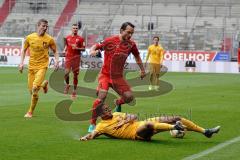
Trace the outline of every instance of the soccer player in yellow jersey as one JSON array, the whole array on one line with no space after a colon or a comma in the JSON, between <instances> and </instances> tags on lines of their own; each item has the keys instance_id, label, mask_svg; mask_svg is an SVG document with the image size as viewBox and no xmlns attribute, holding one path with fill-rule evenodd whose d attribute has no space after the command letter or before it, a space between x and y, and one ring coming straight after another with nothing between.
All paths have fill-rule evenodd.
<instances>
[{"instance_id":1,"label":"soccer player in yellow jersey","mask_svg":"<svg viewBox=\"0 0 240 160\"><path fill-rule=\"evenodd\" d=\"M179 130L181 131L185 129L192 131L199 132L203 134L209 138L213 135L212 134L216 133L220 130L220 126L213 128L209 129L205 129L195 124L189 120L176 116L167 116L151 118L144 121L138 121L137 116L120 112L116 112L112 114L109 106L105 104L101 105L103 106L98 106L97 110L102 119L97 125L94 131L80 138L81 141L90 140L95 138L103 134L110 137L125 139L140 140L144 140L149 141L153 135L163 131L175 130Z\"/></svg>"},{"instance_id":2,"label":"soccer player in yellow jersey","mask_svg":"<svg viewBox=\"0 0 240 160\"><path fill-rule=\"evenodd\" d=\"M150 83L149 90L154 90L152 89L158 90L159 88L159 82L160 70L162 65L163 59L164 50L160 44L159 43L159 38L158 36L154 36L153 39L153 44L148 47L148 52L147 54L145 66L146 66L148 59L150 59Z\"/></svg>"},{"instance_id":3,"label":"soccer player in yellow jersey","mask_svg":"<svg viewBox=\"0 0 240 160\"><path fill-rule=\"evenodd\" d=\"M37 32L31 34L26 37L24 44L23 53L22 51L21 60L19 66L19 70L21 74L23 70L24 61L27 50L29 49L30 54L28 70L28 86L31 96L31 103L28 111L25 115L24 117L29 118L31 118L39 98L38 93L41 88L43 88L44 93L47 93L48 87L48 82L46 79L44 82L45 75L48 67L49 61L49 49L50 47L53 52L55 57L55 70L59 69L58 68L58 62L59 56L56 50L56 44L53 38L49 35L46 32L48 28L48 21L44 19L40 19L37 24Z\"/></svg>"}]
</instances>

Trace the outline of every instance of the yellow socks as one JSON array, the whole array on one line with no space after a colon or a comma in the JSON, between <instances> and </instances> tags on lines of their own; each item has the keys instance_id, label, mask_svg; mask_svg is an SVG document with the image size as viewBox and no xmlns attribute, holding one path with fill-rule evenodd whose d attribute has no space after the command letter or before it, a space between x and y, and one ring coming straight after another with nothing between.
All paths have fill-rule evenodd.
<instances>
[{"instance_id":1,"label":"yellow socks","mask_svg":"<svg viewBox=\"0 0 240 160\"><path fill-rule=\"evenodd\" d=\"M28 112L34 113L33 112L34 110L38 101L38 95L34 94L36 95L32 94L31 100L31 104Z\"/></svg>"},{"instance_id":2,"label":"yellow socks","mask_svg":"<svg viewBox=\"0 0 240 160\"><path fill-rule=\"evenodd\" d=\"M153 125L154 129L154 130L161 131L166 131L170 130L174 128L174 126L170 124L164 123L153 122L154 126Z\"/></svg>"},{"instance_id":3,"label":"yellow socks","mask_svg":"<svg viewBox=\"0 0 240 160\"><path fill-rule=\"evenodd\" d=\"M201 132L199 133L204 133L205 129L197 125L191 121L184 118L180 118L182 119L180 120L185 127L186 125L186 129L190 131Z\"/></svg>"}]
</instances>

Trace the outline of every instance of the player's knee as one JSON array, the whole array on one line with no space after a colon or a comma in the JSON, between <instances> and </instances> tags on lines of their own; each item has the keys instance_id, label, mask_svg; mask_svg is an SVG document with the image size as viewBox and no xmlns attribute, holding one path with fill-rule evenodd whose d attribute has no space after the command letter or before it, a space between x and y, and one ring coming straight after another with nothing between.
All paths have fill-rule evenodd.
<instances>
[{"instance_id":1,"label":"player's knee","mask_svg":"<svg viewBox=\"0 0 240 160\"><path fill-rule=\"evenodd\" d=\"M70 73L71 72L65 72L65 75L63 76L68 77Z\"/></svg>"},{"instance_id":2,"label":"player's knee","mask_svg":"<svg viewBox=\"0 0 240 160\"><path fill-rule=\"evenodd\" d=\"M76 70L73 75L74 75L74 78L77 78L79 74L78 70L77 72Z\"/></svg>"},{"instance_id":3,"label":"player's knee","mask_svg":"<svg viewBox=\"0 0 240 160\"><path fill-rule=\"evenodd\" d=\"M33 87L32 92L32 96L37 97L38 97L38 91L39 91L38 87Z\"/></svg>"},{"instance_id":4,"label":"player's knee","mask_svg":"<svg viewBox=\"0 0 240 160\"><path fill-rule=\"evenodd\" d=\"M38 87L34 86L32 89L32 93L34 93L38 92Z\"/></svg>"},{"instance_id":5,"label":"player's knee","mask_svg":"<svg viewBox=\"0 0 240 160\"><path fill-rule=\"evenodd\" d=\"M108 92L103 92L99 91L98 94L98 99L101 99L99 100L104 101L106 99L107 93Z\"/></svg>"},{"instance_id":6,"label":"player's knee","mask_svg":"<svg viewBox=\"0 0 240 160\"><path fill-rule=\"evenodd\" d=\"M130 93L126 94L123 96L125 102L128 103L132 102L134 100L134 96Z\"/></svg>"}]
</instances>

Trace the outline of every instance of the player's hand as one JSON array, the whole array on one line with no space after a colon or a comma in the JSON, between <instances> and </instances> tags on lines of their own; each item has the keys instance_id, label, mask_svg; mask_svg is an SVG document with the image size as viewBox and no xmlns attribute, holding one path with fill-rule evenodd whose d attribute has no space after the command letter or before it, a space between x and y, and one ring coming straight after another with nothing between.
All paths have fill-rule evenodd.
<instances>
[{"instance_id":1,"label":"player's hand","mask_svg":"<svg viewBox=\"0 0 240 160\"><path fill-rule=\"evenodd\" d=\"M80 140L81 141L87 141L88 139L84 136L85 137L81 137Z\"/></svg>"},{"instance_id":2,"label":"player's hand","mask_svg":"<svg viewBox=\"0 0 240 160\"><path fill-rule=\"evenodd\" d=\"M127 121L123 120L122 120L118 122L117 126L114 127L114 129L118 129L122 127L123 125L127 123Z\"/></svg>"},{"instance_id":3,"label":"player's hand","mask_svg":"<svg viewBox=\"0 0 240 160\"><path fill-rule=\"evenodd\" d=\"M57 71L59 68L59 61L55 61L54 66L54 71Z\"/></svg>"},{"instance_id":4,"label":"player's hand","mask_svg":"<svg viewBox=\"0 0 240 160\"><path fill-rule=\"evenodd\" d=\"M146 75L145 71L141 71L140 75L141 81Z\"/></svg>"},{"instance_id":5,"label":"player's hand","mask_svg":"<svg viewBox=\"0 0 240 160\"><path fill-rule=\"evenodd\" d=\"M145 62L144 67L145 69L147 66L147 62Z\"/></svg>"},{"instance_id":6,"label":"player's hand","mask_svg":"<svg viewBox=\"0 0 240 160\"><path fill-rule=\"evenodd\" d=\"M24 67L22 63L18 65L18 69L21 74L23 71L23 69Z\"/></svg>"},{"instance_id":7,"label":"player's hand","mask_svg":"<svg viewBox=\"0 0 240 160\"><path fill-rule=\"evenodd\" d=\"M90 50L90 52L89 52L91 56L96 56L98 54L98 50Z\"/></svg>"},{"instance_id":8,"label":"player's hand","mask_svg":"<svg viewBox=\"0 0 240 160\"><path fill-rule=\"evenodd\" d=\"M77 45L76 44L72 44L72 49L77 49Z\"/></svg>"}]
</instances>

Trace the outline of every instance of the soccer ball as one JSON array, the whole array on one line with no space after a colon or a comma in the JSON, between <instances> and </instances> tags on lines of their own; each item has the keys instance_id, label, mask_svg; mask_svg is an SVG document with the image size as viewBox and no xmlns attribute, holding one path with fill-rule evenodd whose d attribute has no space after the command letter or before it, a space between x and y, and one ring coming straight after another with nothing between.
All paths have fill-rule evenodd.
<instances>
[{"instance_id":1,"label":"soccer ball","mask_svg":"<svg viewBox=\"0 0 240 160\"><path fill-rule=\"evenodd\" d=\"M185 135L185 131L175 130L170 130L170 135L175 138L183 138Z\"/></svg>"}]
</instances>

